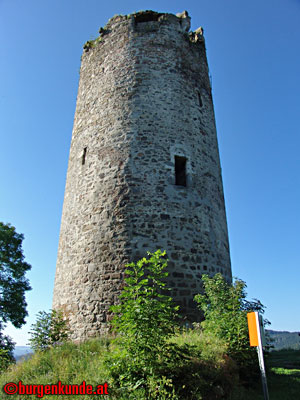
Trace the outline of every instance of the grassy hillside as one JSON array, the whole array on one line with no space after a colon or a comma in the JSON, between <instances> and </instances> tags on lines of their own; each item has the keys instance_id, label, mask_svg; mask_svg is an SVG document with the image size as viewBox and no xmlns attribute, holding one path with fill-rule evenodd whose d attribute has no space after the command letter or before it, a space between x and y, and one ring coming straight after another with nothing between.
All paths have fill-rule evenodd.
<instances>
[{"instance_id":1,"label":"grassy hillside","mask_svg":"<svg viewBox=\"0 0 300 400\"><path fill-rule=\"evenodd\" d=\"M103 364L106 348L105 341L101 340L92 340L77 346L73 343L66 343L63 345L40 353L36 353L29 359L12 366L9 370L0 375L0 386L2 387L8 382L13 382L17 383L21 380L23 384L56 384L59 380L64 384L80 384L84 380L88 383L95 386L101 383L107 382L107 375ZM1 400L13 398L13 396L1 393ZM14 400L24 399L24 395L13 395ZM79 399L91 399L94 397L88 396L75 396ZM65 399L70 398L70 396L55 396L55 399ZM33 395L31 396L26 396L26 398L37 398Z\"/></svg>"},{"instance_id":2,"label":"grassy hillside","mask_svg":"<svg viewBox=\"0 0 300 400\"><path fill-rule=\"evenodd\" d=\"M109 398L121 400L136 399L145 399L142 388L121 390L112 386L105 361L107 356L114 348L107 339L94 339L81 344L67 343L43 352L34 354L31 358L15 365L0 376L0 386L3 387L8 381L17 383L21 380L23 384L56 384L59 380L64 384L80 384L84 381L94 387L100 384L108 383ZM163 392L169 383L170 376L180 384L179 397L171 397L160 395L156 399L201 399L212 400L225 398L231 393L234 386L238 381L236 365L226 355L224 344L215 338L192 332L180 334L177 339L172 338L184 352L185 344L193 345L195 352L193 357L179 359L176 365L167 366L165 372L169 376L165 380L165 385L153 382L154 390ZM13 400L24 400L24 398L37 398L33 395L27 396L14 394ZM99 396L82 396L76 396L76 399L99 399ZM1 400L7 400L13 397L4 393L1 396ZM67 395L55 396L57 400L71 398ZM188 388L194 392L192 397L186 395Z\"/></svg>"},{"instance_id":3,"label":"grassy hillside","mask_svg":"<svg viewBox=\"0 0 300 400\"><path fill-rule=\"evenodd\" d=\"M17 364L0 376L0 384L1 388L8 382L17 382L21 381L25 384L56 384L59 380L64 384L80 384L85 381L95 387L108 381L109 377L104 363L106 354L109 350L109 341L105 339L94 339L79 345L68 343L45 352L34 354L32 358ZM215 339L192 334L186 334L179 338L178 342L188 342L201 348L203 358L195 360L190 371L181 370L182 377L188 384L188 380L193 381L193 374L199 373L198 367L200 367L202 379L207 381L205 385L198 376L195 384L199 385L204 395L191 398L208 400L219 399L240 400L263 400L262 390L259 379L256 386L249 388L238 386L236 371L233 364L229 362L224 352L224 347ZM287 400L299 398L300 388L300 351L286 351L275 351L271 353L267 362L269 367L268 376L269 391L271 400ZM121 392L108 386L110 399L141 399L144 397L134 397L135 390L128 393ZM1 393L1 400L23 400L27 398L37 398L33 395L29 396L19 395L12 396ZM78 400L97 399L102 396L75 396ZM72 398L66 395L64 396L54 396L56 400ZM181 398L188 400L183 391ZM163 399L169 397L157 397ZM231 390L235 384L235 389Z\"/></svg>"},{"instance_id":4,"label":"grassy hillside","mask_svg":"<svg viewBox=\"0 0 300 400\"><path fill-rule=\"evenodd\" d=\"M267 368L267 377L270 400L283 400L300 399L300 351L292 350L283 350L271 352L266 362ZM255 391L247 392L240 397L240 400L264 400L262 389L261 385L257 386Z\"/></svg>"},{"instance_id":5,"label":"grassy hillside","mask_svg":"<svg viewBox=\"0 0 300 400\"><path fill-rule=\"evenodd\" d=\"M298 332L278 331L270 330L266 331L272 340L273 345L275 350L289 349L300 350L300 336ZM16 346L14 352L14 356L17 362L21 357L29 358L27 357L31 355L32 351L29 346Z\"/></svg>"},{"instance_id":6,"label":"grassy hillside","mask_svg":"<svg viewBox=\"0 0 300 400\"><path fill-rule=\"evenodd\" d=\"M272 351L267 358L266 362L267 370L267 380L270 400L283 400L300 399L300 350L281 350L279 351ZM259 381L259 385L256 386L255 390L244 391L237 399L244 400L264 400L261 383Z\"/></svg>"},{"instance_id":7,"label":"grassy hillside","mask_svg":"<svg viewBox=\"0 0 300 400\"><path fill-rule=\"evenodd\" d=\"M300 399L300 350L283 350L272 352L268 361L268 365L270 369L269 377L270 397L271 400L279 400Z\"/></svg>"}]
</instances>

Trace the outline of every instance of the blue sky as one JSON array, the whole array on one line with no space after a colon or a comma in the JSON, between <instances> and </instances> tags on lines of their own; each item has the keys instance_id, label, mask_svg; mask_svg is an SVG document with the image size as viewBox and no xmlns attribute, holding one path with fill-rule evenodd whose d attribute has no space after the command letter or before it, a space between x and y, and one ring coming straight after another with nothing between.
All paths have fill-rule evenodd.
<instances>
[{"instance_id":1,"label":"blue sky","mask_svg":"<svg viewBox=\"0 0 300 400\"><path fill-rule=\"evenodd\" d=\"M233 275L247 281L249 298L259 298L267 308L266 317L272 322L271 329L300 331L299 302L300 261L299 250L300 191L299 186L300 143L299 132L300 102L300 0L254 0L250 1L230 0L206 0L187 3L182 1L131 1L63 0L0 0L0 150L0 221L14 225L18 232L25 234L24 253L32 268L28 276L33 290L27 294L28 312L27 325L18 330L8 327L7 331L19 345L26 345L28 338L28 331L38 311L51 309L59 232L68 157L77 92L82 46L86 41L97 37L99 29L115 14L126 14L145 9L174 13L187 9L192 19L192 30L203 25L212 83L227 213Z\"/></svg>"}]
</instances>

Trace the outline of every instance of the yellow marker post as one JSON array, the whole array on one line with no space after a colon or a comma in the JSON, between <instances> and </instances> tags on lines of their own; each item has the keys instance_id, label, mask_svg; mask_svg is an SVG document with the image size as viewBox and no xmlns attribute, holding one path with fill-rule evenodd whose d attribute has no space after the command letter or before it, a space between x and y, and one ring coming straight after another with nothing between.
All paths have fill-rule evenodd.
<instances>
[{"instance_id":1,"label":"yellow marker post","mask_svg":"<svg viewBox=\"0 0 300 400\"><path fill-rule=\"evenodd\" d=\"M247 313L248 325L249 334L250 344L251 347L254 346L256 347L259 346L257 330L256 317L256 313L254 312L250 312L252 313Z\"/></svg>"},{"instance_id":2,"label":"yellow marker post","mask_svg":"<svg viewBox=\"0 0 300 400\"><path fill-rule=\"evenodd\" d=\"M264 337L263 329L263 322L260 317L258 312L250 312L252 313L247 313L248 325L249 332L250 346L253 346L257 348L259 363L261 374L264 397L265 400L269 400L269 396L268 391L266 375L264 362L262 337Z\"/></svg>"}]
</instances>

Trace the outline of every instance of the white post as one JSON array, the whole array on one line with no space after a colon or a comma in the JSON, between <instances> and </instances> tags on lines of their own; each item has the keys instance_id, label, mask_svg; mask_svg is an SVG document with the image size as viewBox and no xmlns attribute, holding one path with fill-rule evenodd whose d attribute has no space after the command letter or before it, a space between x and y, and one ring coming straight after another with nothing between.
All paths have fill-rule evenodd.
<instances>
[{"instance_id":1,"label":"white post","mask_svg":"<svg viewBox=\"0 0 300 400\"><path fill-rule=\"evenodd\" d=\"M258 312L255 312L256 324L257 324L258 344L257 350L258 356L260 369L263 389L264 397L265 400L269 400L269 398L267 382L265 367L264 363L263 350L261 334L261 330L260 325L259 316Z\"/></svg>"}]
</instances>

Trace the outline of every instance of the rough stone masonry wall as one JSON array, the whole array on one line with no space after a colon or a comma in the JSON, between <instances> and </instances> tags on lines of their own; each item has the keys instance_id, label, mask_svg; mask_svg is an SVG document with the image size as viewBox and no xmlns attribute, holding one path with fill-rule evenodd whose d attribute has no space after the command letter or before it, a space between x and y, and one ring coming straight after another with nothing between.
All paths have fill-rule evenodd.
<instances>
[{"instance_id":1,"label":"rough stone masonry wall","mask_svg":"<svg viewBox=\"0 0 300 400\"><path fill-rule=\"evenodd\" d=\"M145 12L126 16L118 16L111 19L96 41L87 43L82 58L79 86L63 208L53 303L53 308L62 308L69 316L76 340L106 332L110 305L117 301L123 279L124 264L145 256L147 251L165 249L170 260L168 284L172 287L172 295L181 308L181 313L194 321L199 318L193 302L194 295L200 291L202 274L221 272L230 282L231 272L225 209L213 106L204 41L201 30L189 34L190 19L186 12L178 15ZM175 156L186 157L187 187L175 185Z\"/></svg>"}]
</instances>

